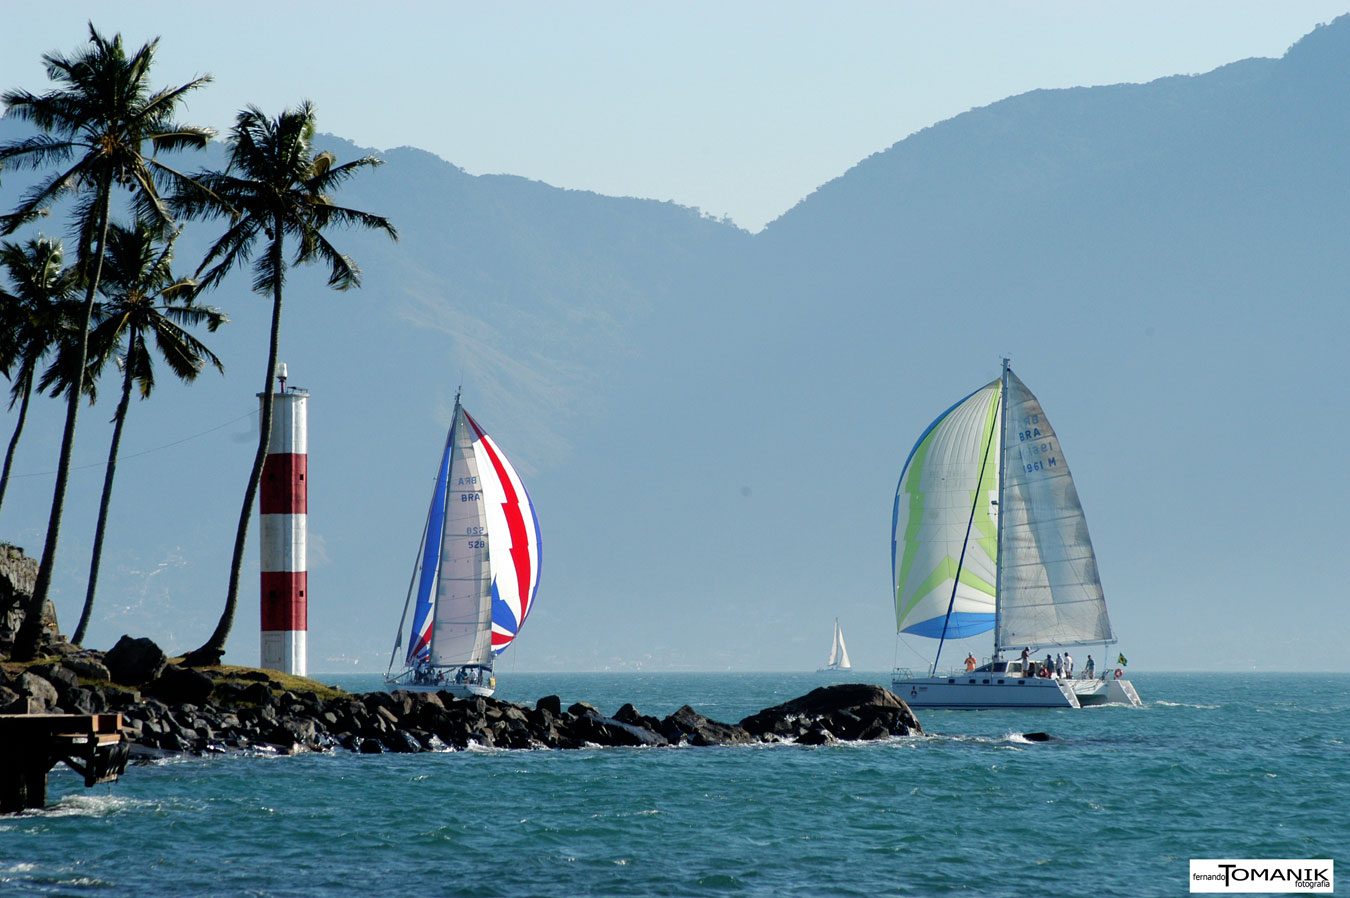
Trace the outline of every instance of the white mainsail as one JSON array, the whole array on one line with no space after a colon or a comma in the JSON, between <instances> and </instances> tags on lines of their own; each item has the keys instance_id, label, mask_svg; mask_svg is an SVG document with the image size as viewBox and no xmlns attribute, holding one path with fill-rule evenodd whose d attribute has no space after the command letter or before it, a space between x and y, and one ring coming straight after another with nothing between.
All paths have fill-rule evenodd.
<instances>
[{"instance_id":1,"label":"white mainsail","mask_svg":"<svg viewBox=\"0 0 1350 898\"><path fill-rule=\"evenodd\" d=\"M458 406L452 429L451 464L448 478L440 561L437 578L429 659L432 666L485 665L491 658L492 571L487 520L487 503L483 500L478 458L472 450L474 435L466 420L463 408Z\"/></svg>"},{"instance_id":2,"label":"white mainsail","mask_svg":"<svg viewBox=\"0 0 1350 898\"><path fill-rule=\"evenodd\" d=\"M1007 373L1007 400L1005 452L1001 512L1003 521L996 647L1088 644L1114 641L1094 552L1079 497L1060 444L1037 398L1010 369Z\"/></svg>"}]
</instances>

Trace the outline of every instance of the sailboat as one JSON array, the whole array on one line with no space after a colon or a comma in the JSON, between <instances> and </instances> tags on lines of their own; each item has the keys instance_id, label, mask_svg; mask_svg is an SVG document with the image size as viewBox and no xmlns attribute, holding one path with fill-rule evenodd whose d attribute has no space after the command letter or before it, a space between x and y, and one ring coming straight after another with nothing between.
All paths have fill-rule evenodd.
<instances>
[{"instance_id":1,"label":"sailboat","mask_svg":"<svg viewBox=\"0 0 1350 898\"><path fill-rule=\"evenodd\" d=\"M1078 494L1058 438L1038 400L1003 360L1002 375L945 410L919 437L903 467L893 509L892 563L897 632L936 640L935 658L926 676L897 669L893 678L893 690L911 706L934 708L1073 708L1102 703L1142 704L1122 668L1106 665L1105 647L1115 642L1095 556ZM1047 675L1034 661L1041 649L1102 645L1102 665L1090 676ZM988 664L939 676L938 661L945 641L975 636L993 631L993 653Z\"/></svg>"},{"instance_id":2,"label":"sailboat","mask_svg":"<svg viewBox=\"0 0 1350 898\"><path fill-rule=\"evenodd\" d=\"M493 659L513 642L534 604L540 573L539 523L533 505L515 468L481 426L464 410L457 393L452 421L438 468L426 523L385 681L389 690L446 691L457 696L489 696L494 692ZM400 671L394 670L411 610L411 627Z\"/></svg>"},{"instance_id":3,"label":"sailboat","mask_svg":"<svg viewBox=\"0 0 1350 898\"><path fill-rule=\"evenodd\" d=\"M817 672L844 672L851 671L851 665L838 619L836 618L834 624L833 638L827 664Z\"/></svg>"}]
</instances>

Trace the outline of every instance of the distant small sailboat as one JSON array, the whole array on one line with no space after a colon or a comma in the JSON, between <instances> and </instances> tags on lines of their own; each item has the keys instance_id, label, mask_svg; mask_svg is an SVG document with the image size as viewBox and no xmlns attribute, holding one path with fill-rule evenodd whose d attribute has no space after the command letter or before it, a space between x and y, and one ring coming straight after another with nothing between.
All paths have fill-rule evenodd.
<instances>
[{"instance_id":1,"label":"distant small sailboat","mask_svg":"<svg viewBox=\"0 0 1350 898\"><path fill-rule=\"evenodd\" d=\"M1038 400L1003 360L1002 375L949 408L920 435L903 468L894 502L892 554L897 631L937 640L937 651L927 676L896 670L892 689L911 706L933 708L1074 708L1101 703L1142 704L1122 669L1077 677L1059 674L1029 658L1039 648L1115 643L1086 520L1062 447ZM992 661L980 667L944 676L936 671L944 641L969 637L993 630Z\"/></svg>"},{"instance_id":2,"label":"distant small sailboat","mask_svg":"<svg viewBox=\"0 0 1350 898\"><path fill-rule=\"evenodd\" d=\"M390 690L446 691L459 696L489 696L494 692L493 658L513 642L534 604L540 573L539 523L532 503L514 467L489 436L463 408L457 395L451 425L438 470L427 520L385 683ZM410 608L413 614L408 645L400 672L393 671Z\"/></svg>"},{"instance_id":3,"label":"distant small sailboat","mask_svg":"<svg viewBox=\"0 0 1350 898\"><path fill-rule=\"evenodd\" d=\"M833 639L829 655L829 659L825 667L820 668L818 672L851 671L851 665L839 622L836 617L834 624Z\"/></svg>"}]
</instances>

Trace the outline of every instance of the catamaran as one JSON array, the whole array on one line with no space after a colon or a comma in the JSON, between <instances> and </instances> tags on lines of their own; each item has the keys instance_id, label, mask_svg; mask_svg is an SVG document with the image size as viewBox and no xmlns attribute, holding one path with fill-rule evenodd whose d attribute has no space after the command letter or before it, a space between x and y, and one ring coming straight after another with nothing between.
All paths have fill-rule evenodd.
<instances>
[{"instance_id":1,"label":"catamaran","mask_svg":"<svg viewBox=\"0 0 1350 898\"><path fill-rule=\"evenodd\" d=\"M893 690L911 706L934 708L1073 708L1102 703L1142 704L1120 667L1106 665L1105 647L1115 642L1083 510L1059 441L1038 400L1003 360L1002 375L943 412L919 437L903 467L893 509L892 563L897 632L935 639L938 646L926 677L898 668L893 678ZM971 670L938 675L938 661L945 641L970 637L993 630L992 659ZM1102 664L1092 676L1068 676L1032 663L1042 649L1101 644Z\"/></svg>"},{"instance_id":2,"label":"catamaran","mask_svg":"<svg viewBox=\"0 0 1350 898\"><path fill-rule=\"evenodd\" d=\"M851 665L838 619L836 617L834 625L833 639L827 664L817 672L844 672L851 671Z\"/></svg>"},{"instance_id":3,"label":"catamaran","mask_svg":"<svg viewBox=\"0 0 1350 898\"><path fill-rule=\"evenodd\" d=\"M390 690L445 691L458 696L489 696L494 692L493 659L513 642L534 604L540 573L539 523L534 508L515 468L495 443L461 405L458 393L452 421L439 465L427 519L386 678ZM412 611L409 643L398 673L393 669L403 643L403 627Z\"/></svg>"}]
</instances>

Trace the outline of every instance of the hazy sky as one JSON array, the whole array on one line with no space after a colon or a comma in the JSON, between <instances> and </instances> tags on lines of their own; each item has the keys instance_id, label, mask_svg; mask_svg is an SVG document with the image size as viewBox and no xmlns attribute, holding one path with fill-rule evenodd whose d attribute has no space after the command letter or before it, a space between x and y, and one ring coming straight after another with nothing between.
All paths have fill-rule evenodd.
<instances>
[{"instance_id":1,"label":"hazy sky","mask_svg":"<svg viewBox=\"0 0 1350 898\"><path fill-rule=\"evenodd\" d=\"M321 128L374 148L417 145L475 173L516 173L562 187L677 201L756 230L861 159L935 122L1026 90L1149 80L1169 74L1200 73L1243 57L1278 56L1312 27L1350 10L1350 0L1103 2L805 2L361 3L236 2L227 6L158 1L119 5L73 0L57 15L39 3L7 4L0 39L0 86L44 90L48 84L38 57L49 50L72 51L84 40L86 19L134 44L161 35L155 83L176 83L209 71L217 80L192 99L187 119L224 129L241 106L253 102L269 113L308 97L318 105Z\"/></svg>"}]
</instances>

